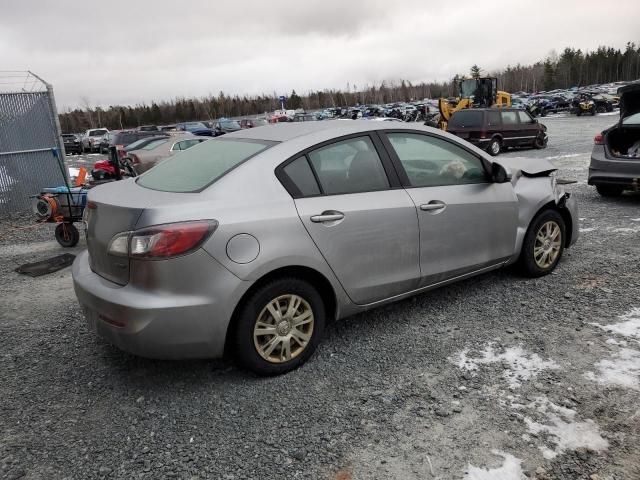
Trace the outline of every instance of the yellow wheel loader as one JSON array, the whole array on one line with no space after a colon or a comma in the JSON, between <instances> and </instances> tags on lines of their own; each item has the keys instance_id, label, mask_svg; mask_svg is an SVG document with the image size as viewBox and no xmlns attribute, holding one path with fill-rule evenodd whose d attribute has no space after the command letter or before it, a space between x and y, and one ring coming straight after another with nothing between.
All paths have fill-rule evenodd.
<instances>
[{"instance_id":1,"label":"yellow wheel loader","mask_svg":"<svg viewBox=\"0 0 640 480\"><path fill-rule=\"evenodd\" d=\"M439 98L440 121L438 123L439 128L446 130L448 122L454 112L467 108L507 107L511 105L511 95L506 92L497 90L497 79L492 77L485 77L481 78L462 79L458 85L459 97L454 99Z\"/></svg>"}]
</instances>

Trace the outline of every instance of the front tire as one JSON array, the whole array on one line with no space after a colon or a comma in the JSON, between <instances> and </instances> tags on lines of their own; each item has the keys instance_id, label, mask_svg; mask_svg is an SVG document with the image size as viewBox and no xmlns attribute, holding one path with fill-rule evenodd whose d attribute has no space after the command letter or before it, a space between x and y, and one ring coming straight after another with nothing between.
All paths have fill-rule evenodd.
<instances>
[{"instance_id":1,"label":"front tire","mask_svg":"<svg viewBox=\"0 0 640 480\"><path fill-rule=\"evenodd\" d=\"M596 185L596 188L599 194L604 197L619 197L623 192L623 188L618 186L612 185Z\"/></svg>"},{"instance_id":2,"label":"front tire","mask_svg":"<svg viewBox=\"0 0 640 480\"><path fill-rule=\"evenodd\" d=\"M554 270L561 258L564 248L566 227L562 216L556 210L544 210L533 219L525 236L519 260L519 266L522 273L530 277L539 277L549 274Z\"/></svg>"},{"instance_id":3,"label":"front tire","mask_svg":"<svg viewBox=\"0 0 640 480\"><path fill-rule=\"evenodd\" d=\"M299 367L310 357L320 341L324 330L326 316L324 302L315 287L305 280L293 277L273 280L259 288L244 302L238 315L234 333L234 353L239 364L246 369L263 376L283 374Z\"/></svg>"},{"instance_id":4,"label":"front tire","mask_svg":"<svg viewBox=\"0 0 640 480\"><path fill-rule=\"evenodd\" d=\"M539 149L543 149L547 147L548 138L543 134L539 134L534 141L534 148Z\"/></svg>"}]
</instances>

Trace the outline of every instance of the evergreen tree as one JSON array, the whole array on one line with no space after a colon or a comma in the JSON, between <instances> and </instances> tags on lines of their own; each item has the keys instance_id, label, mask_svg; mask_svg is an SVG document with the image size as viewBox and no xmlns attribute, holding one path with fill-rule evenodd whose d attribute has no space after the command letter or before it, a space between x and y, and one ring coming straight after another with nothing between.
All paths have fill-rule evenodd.
<instances>
[{"instance_id":1,"label":"evergreen tree","mask_svg":"<svg viewBox=\"0 0 640 480\"><path fill-rule=\"evenodd\" d=\"M302 98L297 94L295 90L292 90L290 96L286 101L286 107L289 109L298 109L302 107Z\"/></svg>"}]
</instances>

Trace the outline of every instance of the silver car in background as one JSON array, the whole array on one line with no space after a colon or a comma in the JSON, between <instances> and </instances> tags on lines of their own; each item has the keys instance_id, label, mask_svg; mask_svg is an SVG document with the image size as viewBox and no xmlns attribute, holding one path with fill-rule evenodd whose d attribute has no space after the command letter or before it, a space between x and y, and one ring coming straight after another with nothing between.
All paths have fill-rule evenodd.
<instances>
[{"instance_id":1,"label":"silver car in background","mask_svg":"<svg viewBox=\"0 0 640 480\"><path fill-rule=\"evenodd\" d=\"M159 162L168 158L176 153L190 148L209 139L209 137L204 137L187 134L181 134L156 138L146 143L141 144L139 147L134 149L130 148L126 149L129 161L136 173L140 174L152 168Z\"/></svg>"},{"instance_id":2,"label":"silver car in background","mask_svg":"<svg viewBox=\"0 0 640 480\"><path fill-rule=\"evenodd\" d=\"M138 355L157 358L216 357L231 353L244 367L259 374L280 374L295 368L308 359L320 340L326 323L465 278L516 263L527 276L548 275L578 236L577 202L556 183L554 166L544 160L512 159L491 160L486 153L448 133L419 125L390 122L351 121L290 123L245 130L208 141L182 152L136 178L97 187L90 191L86 211L88 250L78 256L73 266L74 287L90 327L114 345Z\"/></svg>"}]
</instances>

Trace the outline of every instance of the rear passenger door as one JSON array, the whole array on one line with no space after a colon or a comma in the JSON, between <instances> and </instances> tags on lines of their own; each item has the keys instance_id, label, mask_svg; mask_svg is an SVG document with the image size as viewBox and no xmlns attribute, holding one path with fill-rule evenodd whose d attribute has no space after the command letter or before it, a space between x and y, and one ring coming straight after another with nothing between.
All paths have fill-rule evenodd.
<instances>
[{"instance_id":1,"label":"rear passenger door","mask_svg":"<svg viewBox=\"0 0 640 480\"><path fill-rule=\"evenodd\" d=\"M379 138L361 134L318 146L305 152L277 168L277 175L292 195L299 215L310 236L351 299L358 304L367 304L409 291L416 287L420 277L418 227L415 205L402 187Z\"/></svg>"}]
</instances>

